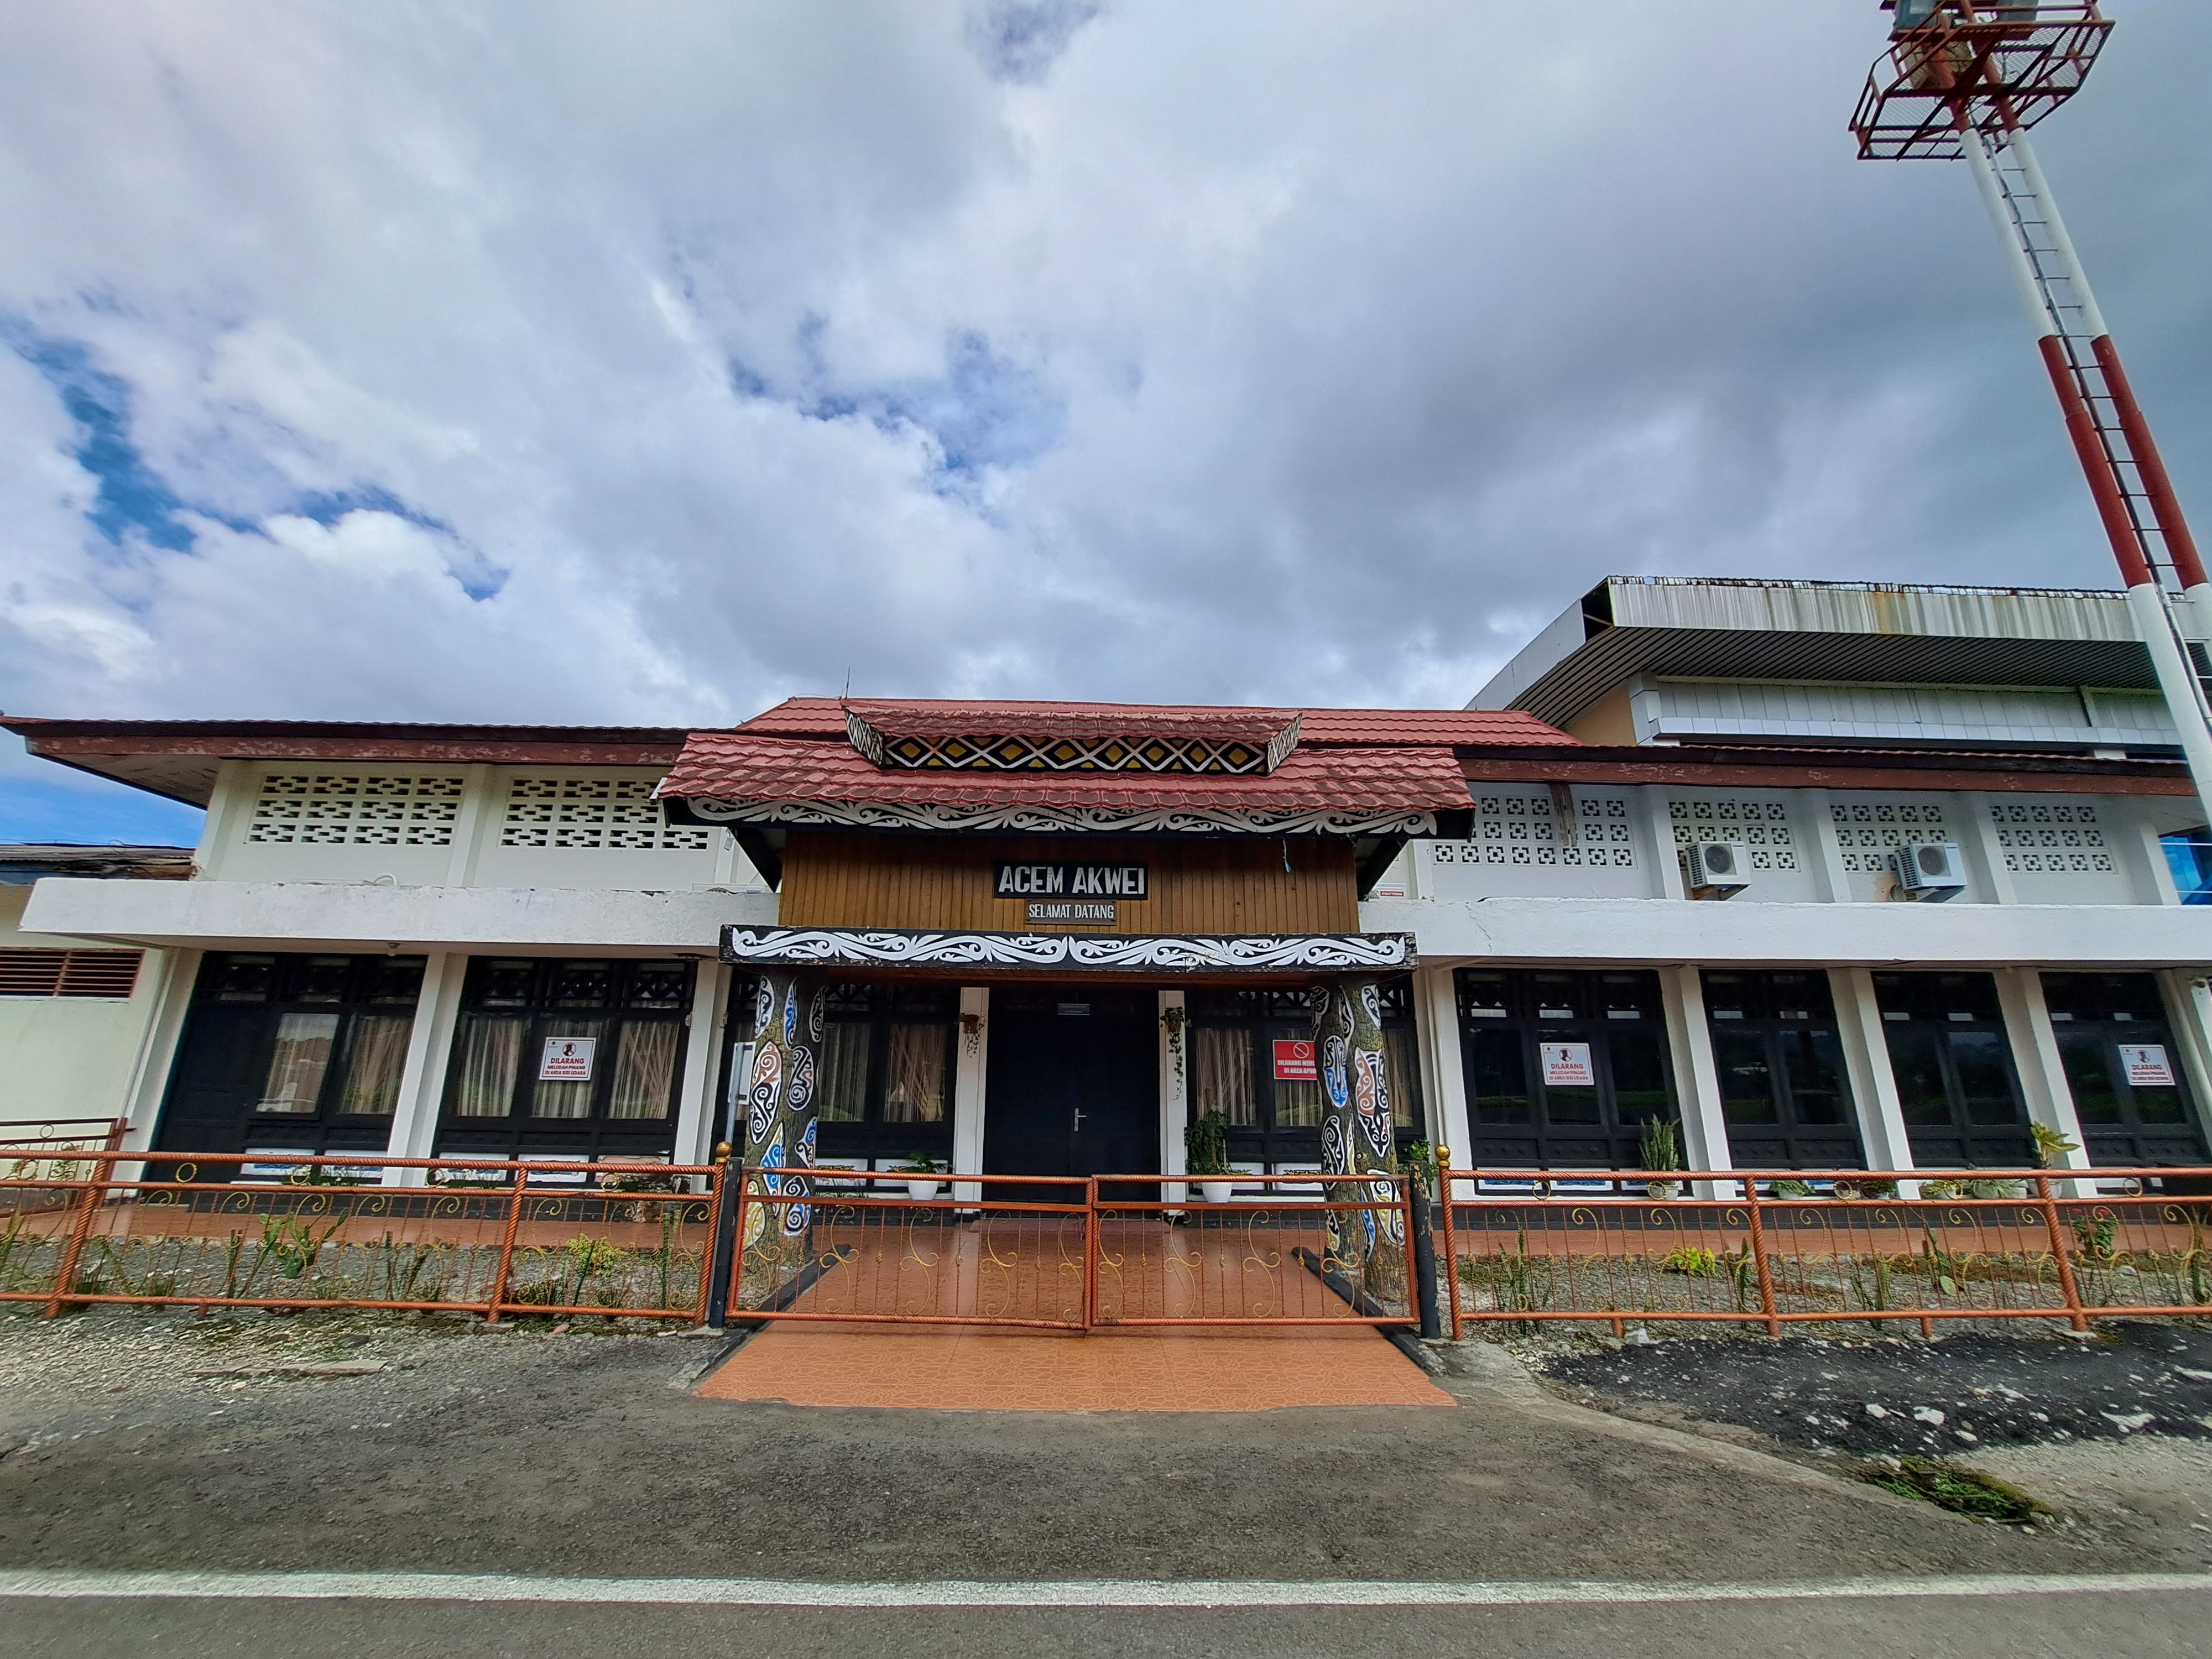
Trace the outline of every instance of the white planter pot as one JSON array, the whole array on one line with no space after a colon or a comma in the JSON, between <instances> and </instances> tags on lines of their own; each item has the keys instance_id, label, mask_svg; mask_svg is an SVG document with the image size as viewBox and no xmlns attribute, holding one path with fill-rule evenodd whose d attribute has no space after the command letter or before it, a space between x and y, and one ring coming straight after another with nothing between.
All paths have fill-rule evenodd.
<instances>
[{"instance_id":1,"label":"white planter pot","mask_svg":"<svg viewBox=\"0 0 2212 1659\"><path fill-rule=\"evenodd\" d=\"M1652 1181L1646 1183L1647 1194L1654 1200L1672 1200L1678 1197L1680 1190L1680 1182L1673 1181Z\"/></svg>"},{"instance_id":2,"label":"white planter pot","mask_svg":"<svg viewBox=\"0 0 2212 1659\"><path fill-rule=\"evenodd\" d=\"M1207 1180L1199 1183L1204 1201L1210 1204L1221 1205L1231 1201L1234 1182L1225 1180Z\"/></svg>"},{"instance_id":3,"label":"white planter pot","mask_svg":"<svg viewBox=\"0 0 2212 1659\"><path fill-rule=\"evenodd\" d=\"M905 1182L910 1199L917 1202L928 1201L936 1199L941 1183L937 1179L911 1178Z\"/></svg>"}]
</instances>

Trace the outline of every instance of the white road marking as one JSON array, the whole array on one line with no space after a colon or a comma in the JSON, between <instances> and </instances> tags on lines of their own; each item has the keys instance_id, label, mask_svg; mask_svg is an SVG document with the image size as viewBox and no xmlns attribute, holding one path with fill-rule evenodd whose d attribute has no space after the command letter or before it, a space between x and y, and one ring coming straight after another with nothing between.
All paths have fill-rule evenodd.
<instances>
[{"instance_id":1,"label":"white road marking","mask_svg":"<svg viewBox=\"0 0 2212 1659\"><path fill-rule=\"evenodd\" d=\"M402 1572L197 1572L0 1570L0 1599L391 1600L394 1601L578 1602L861 1608L955 1607L1207 1607L1474 1606L1748 1601L2212 1591L2212 1574L1985 1575L1759 1583L1462 1582L1322 1581L1311 1583L1153 1580L845 1582L760 1579L568 1577Z\"/></svg>"}]
</instances>

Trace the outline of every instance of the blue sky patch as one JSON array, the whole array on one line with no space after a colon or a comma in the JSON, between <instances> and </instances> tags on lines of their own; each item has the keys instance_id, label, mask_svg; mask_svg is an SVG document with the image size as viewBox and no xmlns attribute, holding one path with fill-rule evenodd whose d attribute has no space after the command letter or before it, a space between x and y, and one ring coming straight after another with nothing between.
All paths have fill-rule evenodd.
<instances>
[{"instance_id":1,"label":"blue sky patch","mask_svg":"<svg viewBox=\"0 0 2212 1659\"><path fill-rule=\"evenodd\" d=\"M126 533L135 530L149 544L173 551L191 551L196 540L192 531L178 515L186 506L145 461L130 436L130 387L120 377L94 368L85 348L76 342L42 334L18 318L0 317L0 337L46 379L80 430L80 441L71 453L98 482L98 495L84 516L111 544L120 546Z\"/></svg>"}]
</instances>

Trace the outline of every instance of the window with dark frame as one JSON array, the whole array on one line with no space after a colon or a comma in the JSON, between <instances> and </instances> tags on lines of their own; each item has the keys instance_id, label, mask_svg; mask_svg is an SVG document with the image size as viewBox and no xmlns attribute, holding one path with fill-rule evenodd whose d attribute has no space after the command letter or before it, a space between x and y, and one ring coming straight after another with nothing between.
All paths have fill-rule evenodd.
<instances>
[{"instance_id":1,"label":"window with dark frame","mask_svg":"<svg viewBox=\"0 0 2212 1659\"><path fill-rule=\"evenodd\" d=\"M157 1139L162 1150L334 1152L383 1147L396 1106L425 963L421 956L213 952L202 961Z\"/></svg>"},{"instance_id":2,"label":"window with dark frame","mask_svg":"<svg viewBox=\"0 0 2212 1659\"><path fill-rule=\"evenodd\" d=\"M1733 1164L1740 1167L1817 1168L1863 1166L1864 1153L1850 1105L1828 975L1820 969L1779 970L1705 970L1700 977Z\"/></svg>"},{"instance_id":3,"label":"window with dark frame","mask_svg":"<svg viewBox=\"0 0 2212 1659\"><path fill-rule=\"evenodd\" d=\"M440 1152L538 1149L602 1155L656 1155L671 1152L696 964L686 959L478 957L470 961L447 1076L440 1135Z\"/></svg>"},{"instance_id":4,"label":"window with dark frame","mask_svg":"<svg viewBox=\"0 0 2212 1659\"><path fill-rule=\"evenodd\" d=\"M1872 975L1891 1066L1915 1165L1928 1167L2024 1167L2034 1164L2034 1150L1994 977L1986 972L1898 971Z\"/></svg>"},{"instance_id":5,"label":"window with dark frame","mask_svg":"<svg viewBox=\"0 0 2212 1659\"><path fill-rule=\"evenodd\" d=\"M1218 1109L1227 1120L1230 1160L1275 1171L1283 1166L1317 1167L1324 1103L1319 1079L1283 1074L1305 1069L1285 1050L1279 1066L1278 1044L1311 1044L1313 1010L1304 987L1243 989L1196 988L1187 993L1186 1093L1192 1119ZM1386 1068L1395 1138L1401 1146L1421 1137L1425 1114L1420 1088L1419 1052L1409 981L1396 979L1378 986Z\"/></svg>"},{"instance_id":6,"label":"window with dark frame","mask_svg":"<svg viewBox=\"0 0 2212 1659\"><path fill-rule=\"evenodd\" d=\"M957 986L911 981L834 984L830 989L816 1086L818 1108L817 1157L821 1161L874 1164L921 1157L947 1159L951 1146L951 1104L959 1009Z\"/></svg>"},{"instance_id":7,"label":"window with dark frame","mask_svg":"<svg viewBox=\"0 0 2212 1659\"><path fill-rule=\"evenodd\" d=\"M1505 1167L1609 1169L1638 1167L1638 1144L1645 1122L1677 1116L1671 1062L1657 975L1649 970L1462 969L1455 975L1474 1164Z\"/></svg>"},{"instance_id":8,"label":"window with dark frame","mask_svg":"<svg viewBox=\"0 0 2212 1659\"><path fill-rule=\"evenodd\" d=\"M2157 980L2148 973L2046 973L2041 975L2045 1002L2090 1163L2117 1166L2204 1162L2205 1141Z\"/></svg>"}]
</instances>

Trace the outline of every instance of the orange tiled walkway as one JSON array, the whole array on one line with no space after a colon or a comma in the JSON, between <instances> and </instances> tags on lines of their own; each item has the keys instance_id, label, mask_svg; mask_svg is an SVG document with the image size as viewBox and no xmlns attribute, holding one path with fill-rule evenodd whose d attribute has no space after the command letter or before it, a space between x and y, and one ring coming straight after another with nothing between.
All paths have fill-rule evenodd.
<instances>
[{"instance_id":1,"label":"orange tiled walkway","mask_svg":"<svg viewBox=\"0 0 2212 1659\"><path fill-rule=\"evenodd\" d=\"M702 1396L734 1400L780 1400L799 1405L1048 1411L1255 1411L1300 1406L1385 1405L1448 1406L1455 1402L1385 1338L1369 1327L1008 1334L973 1328L793 1324L774 1324L756 1335L696 1390Z\"/></svg>"}]
</instances>

